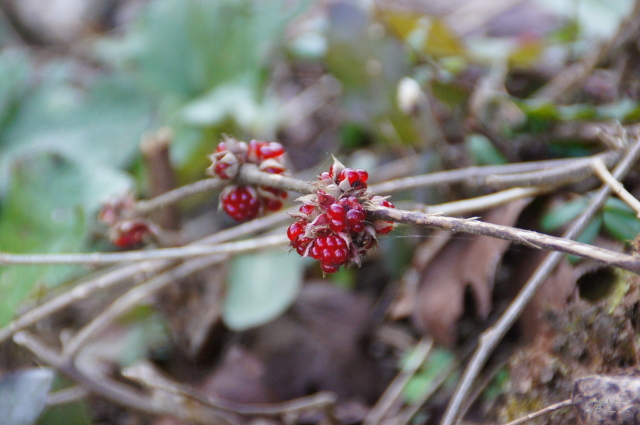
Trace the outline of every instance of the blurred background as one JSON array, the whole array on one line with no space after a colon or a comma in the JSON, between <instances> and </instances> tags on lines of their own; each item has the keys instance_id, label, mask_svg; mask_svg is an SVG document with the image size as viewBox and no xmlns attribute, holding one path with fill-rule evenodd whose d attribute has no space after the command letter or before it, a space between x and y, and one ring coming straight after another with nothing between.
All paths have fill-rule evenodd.
<instances>
[{"instance_id":1,"label":"blurred background","mask_svg":"<svg viewBox=\"0 0 640 425\"><path fill-rule=\"evenodd\" d=\"M276 140L286 146L291 173L306 180L329 168L333 154L349 166L369 169L372 182L454 168L588 155L601 151L595 124L634 124L640 116L640 59L637 39L619 29L636 33L637 7L632 0L397 0L0 0L0 251L16 253L112 250L95 218L104 200L129 191L141 199L157 194L140 147L141 138L168 126L173 131L170 156L176 186L204 178L210 155L224 132L242 140ZM433 318L408 320L412 309L398 313L398 328L380 340L373 337L391 301L390 282L398 282L413 263L415 248L425 240L425 233L401 227L360 270L344 270L329 279L335 285L303 284L322 278L315 264L279 252L241 256L215 274L236 283L223 297L218 280L196 294L166 294L152 306L142 306L84 354L89 363L104 349L100 362L124 366L149 356L178 379L243 402L281 401L326 388L358 403L347 412L358 423L388 383L405 351L426 328L450 349L460 340L448 327L466 311L485 320L489 306L457 297L460 312L443 325ZM29 306L70 287L88 270L73 266L9 267L0 270L0 328ZM51 408L40 420L40 424L158 423L95 400ZM192 240L230 226L231 221L217 213L217 197L203 194L180 204L182 239ZM484 194L484 189L446 186L407 191L392 198L408 205L440 203ZM640 229L631 209L614 201L601 225L615 242L632 240ZM54 334L85 321L106 305L102 295L42 325ZM456 357L444 348L408 391L407 400L421 393L436 371ZM29 362L7 342L0 346L0 371L11 371ZM252 352L236 345L238 333L259 327L277 317L275 326L248 336ZM568 78L568 84L548 85L579 60L590 72ZM572 217L568 210L546 221L546 231L556 231ZM573 208L584 206L585 199L565 196L553 201ZM252 374L247 362L267 368L262 382ZM301 320L313 329L290 333L291 321ZM318 334L333 336L327 348L314 348ZM247 303L247 293L259 293L264 297ZM478 330L461 328L461 339ZM273 334L290 338L274 345ZM259 270L247 277L246 269Z\"/></svg>"}]
</instances>

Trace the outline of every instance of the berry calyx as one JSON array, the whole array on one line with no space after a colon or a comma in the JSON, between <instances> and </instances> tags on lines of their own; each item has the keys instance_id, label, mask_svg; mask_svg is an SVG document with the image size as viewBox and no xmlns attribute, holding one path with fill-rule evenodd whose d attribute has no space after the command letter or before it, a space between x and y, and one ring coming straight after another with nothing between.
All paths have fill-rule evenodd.
<instances>
[{"instance_id":1,"label":"berry calyx","mask_svg":"<svg viewBox=\"0 0 640 425\"><path fill-rule=\"evenodd\" d=\"M255 189L249 186L240 185L242 186L230 186L225 189L221 195L221 201L223 210L231 217L238 221L242 221L255 218L259 214L261 204Z\"/></svg>"}]
</instances>

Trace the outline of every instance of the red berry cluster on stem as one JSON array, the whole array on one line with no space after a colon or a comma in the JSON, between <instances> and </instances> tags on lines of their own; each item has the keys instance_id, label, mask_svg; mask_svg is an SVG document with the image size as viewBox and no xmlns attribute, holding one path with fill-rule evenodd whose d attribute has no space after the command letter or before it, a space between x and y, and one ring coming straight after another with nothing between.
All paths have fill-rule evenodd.
<instances>
[{"instance_id":1,"label":"red berry cluster on stem","mask_svg":"<svg viewBox=\"0 0 640 425\"><path fill-rule=\"evenodd\" d=\"M319 176L314 193L300 198L303 203L298 212L291 215L297 220L287 229L287 235L297 253L304 257L311 257L318 260L324 273L336 273L341 266L359 264L369 249L377 245L377 236L393 231L393 223L380 220L367 221L366 207L375 205L394 208L392 204L383 197L375 196L367 190L368 173L364 170L347 168L336 160L328 172L324 172Z\"/></svg>"},{"instance_id":2,"label":"red berry cluster on stem","mask_svg":"<svg viewBox=\"0 0 640 425\"><path fill-rule=\"evenodd\" d=\"M151 222L141 218L135 218L133 213L135 205L135 199L128 194L123 196L111 199L104 203L98 215L98 219L109 226L109 238L112 243L118 247L130 249L139 247L150 236L157 236L157 230Z\"/></svg>"},{"instance_id":3,"label":"red berry cluster on stem","mask_svg":"<svg viewBox=\"0 0 640 425\"><path fill-rule=\"evenodd\" d=\"M283 146L277 142L252 140L248 143L236 140L225 135L213 154L209 156L213 164L207 170L207 174L226 180L235 178L241 165L245 163L252 163L257 165L261 171L273 174L283 174L286 170ZM254 218L266 211L276 211L282 208L283 200L287 198L288 192L273 187L265 186L239 185L228 185L220 196L220 205L227 214L238 221L249 220Z\"/></svg>"}]
</instances>

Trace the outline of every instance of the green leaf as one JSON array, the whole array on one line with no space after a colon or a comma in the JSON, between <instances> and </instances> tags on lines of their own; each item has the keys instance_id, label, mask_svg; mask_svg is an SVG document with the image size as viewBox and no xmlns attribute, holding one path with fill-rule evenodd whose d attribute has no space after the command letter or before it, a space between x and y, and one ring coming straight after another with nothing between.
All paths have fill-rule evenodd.
<instances>
[{"instance_id":1,"label":"green leaf","mask_svg":"<svg viewBox=\"0 0 640 425\"><path fill-rule=\"evenodd\" d=\"M46 398L54 378L54 374L53 370L46 368L33 368L5 375L0 381L0 416L4 425L33 425L45 407Z\"/></svg>"},{"instance_id":2,"label":"green leaf","mask_svg":"<svg viewBox=\"0 0 640 425\"><path fill-rule=\"evenodd\" d=\"M273 319L285 311L294 301L298 293L302 281L303 264L297 256L281 251L273 251L261 253L239 256L232 261L227 292L223 308L223 319L227 326L233 330L240 331L261 325Z\"/></svg>"},{"instance_id":3,"label":"green leaf","mask_svg":"<svg viewBox=\"0 0 640 425\"><path fill-rule=\"evenodd\" d=\"M506 164L507 161L503 154L497 150L493 144L485 136L477 134L473 134L465 137L465 147L468 153L473 158L476 165L487 165Z\"/></svg>"},{"instance_id":4,"label":"green leaf","mask_svg":"<svg viewBox=\"0 0 640 425\"><path fill-rule=\"evenodd\" d=\"M542 230L548 232L556 230L576 218L584 210L589 200L585 197L578 197L576 199L566 202L544 214L541 220L541 224Z\"/></svg>"},{"instance_id":5,"label":"green leaf","mask_svg":"<svg viewBox=\"0 0 640 425\"><path fill-rule=\"evenodd\" d=\"M640 232L640 221L633 210L626 204L618 198L609 198L604 209L604 226L607 231L617 239L623 242L633 241Z\"/></svg>"},{"instance_id":6,"label":"green leaf","mask_svg":"<svg viewBox=\"0 0 640 425\"><path fill-rule=\"evenodd\" d=\"M121 193L130 187L130 181L124 174L105 167L97 167L92 164L79 163L64 157L57 153L41 150L15 158L10 173L10 187L0 212L0 251L19 253L40 252L44 253L65 252L76 252L82 249L89 220L94 216L101 202L108 196ZM58 284L68 278L78 268L58 266L17 266L0 267L0 294L0 326L4 326L12 317L18 306L29 296L36 285L47 287Z\"/></svg>"},{"instance_id":7,"label":"green leaf","mask_svg":"<svg viewBox=\"0 0 640 425\"><path fill-rule=\"evenodd\" d=\"M441 348L433 350L425 364L420 371L413 376L404 388L404 394L405 398L408 403L417 400L428 390L432 387L434 380L440 376L454 361L454 357L450 351ZM404 365L411 360L410 354L403 361ZM408 366L402 366L404 370Z\"/></svg>"},{"instance_id":8,"label":"green leaf","mask_svg":"<svg viewBox=\"0 0 640 425\"><path fill-rule=\"evenodd\" d=\"M119 78L105 77L94 82L88 90L82 90L67 80L60 81L56 76L50 76L40 85L33 88L30 94L23 99L6 129L0 136L0 170L7 170L16 156L42 149L49 151L55 151L68 158L73 158L82 163L103 167L121 167L127 165L138 151L138 145L142 134L149 124L150 104L129 81ZM0 175L0 184L6 185L6 175Z\"/></svg>"}]
</instances>

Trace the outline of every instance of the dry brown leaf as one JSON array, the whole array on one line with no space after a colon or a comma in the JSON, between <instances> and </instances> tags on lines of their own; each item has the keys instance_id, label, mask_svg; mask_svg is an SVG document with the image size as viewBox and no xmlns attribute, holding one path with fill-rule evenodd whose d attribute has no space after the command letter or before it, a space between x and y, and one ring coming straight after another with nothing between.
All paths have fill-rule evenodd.
<instances>
[{"instance_id":1,"label":"dry brown leaf","mask_svg":"<svg viewBox=\"0 0 640 425\"><path fill-rule=\"evenodd\" d=\"M374 361L366 354L366 343L370 336L369 315L370 301L326 283L312 283L304 286L299 298L287 313L256 331L252 350L265 364L264 382L268 389L276 395L280 401L299 397L323 390L335 392L342 401L355 396L371 402L378 394L379 372Z\"/></svg>"},{"instance_id":2,"label":"dry brown leaf","mask_svg":"<svg viewBox=\"0 0 640 425\"><path fill-rule=\"evenodd\" d=\"M466 288L470 288L474 298L476 316L482 320L486 319L491 309L491 299L496 269L511 242L484 236L454 237L438 254L427 267L422 278L422 284L418 292L412 321L420 331L432 335L437 342L450 346L455 343L457 336L456 324L464 312L464 298ZM530 201L525 199L492 209L482 219L487 222L509 226L515 223L522 210Z\"/></svg>"},{"instance_id":3,"label":"dry brown leaf","mask_svg":"<svg viewBox=\"0 0 640 425\"><path fill-rule=\"evenodd\" d=\"M548 321L542 320L544 312L554 309L559 309L566 306L568 300L575 291L576 279L573 266L565 258L542 285L522 313L519 322L523 340L526 343L532 341L542 333L551 330ZM515 267L518 275L513 278L514 286L522 287L544 259L548 253L543 251L531 251L527 250L522 261Z\"/></svg>"}]
</instances>

